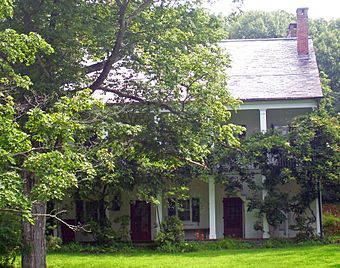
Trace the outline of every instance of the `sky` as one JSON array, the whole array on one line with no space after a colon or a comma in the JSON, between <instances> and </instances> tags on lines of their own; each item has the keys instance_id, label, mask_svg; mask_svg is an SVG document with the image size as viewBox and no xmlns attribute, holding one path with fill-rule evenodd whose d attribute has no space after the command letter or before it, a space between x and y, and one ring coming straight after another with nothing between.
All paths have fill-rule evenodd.
<instances>
[{"instance_id":1,"label":"sky","mask_svg":"<svg viewBox=\"0 0 340 268\"><path fill-rule=\"evenodd\" d=\"M320 17L324 18L328 20L334 18L340 18L340 0L244 0L242 8L243 11L256 10L271 11L281 9L291 13L295 14L297 7L308 7L309 9L308 14L310 18L316 18ZM207 7L217 14L221 13L227 15L231 12L232 6L232 0L216 0L214 4Z\"/></svg>"}]
</instances>

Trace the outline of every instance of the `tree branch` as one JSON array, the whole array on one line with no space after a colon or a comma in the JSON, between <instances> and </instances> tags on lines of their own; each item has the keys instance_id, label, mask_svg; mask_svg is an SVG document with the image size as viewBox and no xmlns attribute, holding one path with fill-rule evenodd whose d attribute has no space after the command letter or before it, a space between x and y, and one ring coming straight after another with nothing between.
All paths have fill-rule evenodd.
<instances>
[{"instance_id":1,"label":"tree branch","mask_svg":"<svg viewBox=\"0 0 340 268\"><path fill-rule=\"evenodd\" d=\"M121 97L137 101L137 102L142 103L148 105L154 105L161 108L165 109L174 114L178 115L182 115L185 114L181 112L176 110L169 105L167 104L155 101L149 101L137 96L136 96L121 92L121 91L105 87L100 87L99 89L104 91L113 93Z\"/></svg>"},{"instance_id":2,"label":"tree branch","mask_svg":"<svg viewBox=\"0 0 340 268\"><path fill-rule=\"evenodd\" d=\"M102 71L95 81L90 86L93 92L100 87L107 77L114 63L117 62L120 57L120 51L123 45L124 34L125 34L127 27L127 22L125 16L127 15L125 14L127 7L127 5L121 4L119 10L119 27L118 31L116 35L116 39L115 44L112 50L110 55L106 61L103 67ZM117 3L118 4L119 0Z\"/></svg>"},{"instance_id":3,"label":"tree branch","mask_svg":"<svg viewBox=\"0 0 340 268\"><path fill-rule=\"evenodd\" d=\"M126 11L129 4L129 0L120 1L122 0L115 0L119 8L119 18L118 20L119 28L116 35L116 39L115 44L110 54L106 61L99 62L86 67L86 73L102 70L100 74L97 78L89 87L93 92L101 86L106 79L114 63L115 63L123 57L120 53L121 49L123 46L124 36L130 22L144 10L147 6L151 4L152 0L146 0L138 7L133 11L131 15L127 17Z\"/></svg>"},{"instance_id":4,"label":"tree branch","mask_svg":"<svg viewBox=\"0 0 340 268\"><path fill-rule=\"evenodd\" d=\"M127 22L129 23L137 16L148 6L151 4L152 0L146 0L133 12L132 13L129 17L128 15Z\"/></svg>"}]
</instances>

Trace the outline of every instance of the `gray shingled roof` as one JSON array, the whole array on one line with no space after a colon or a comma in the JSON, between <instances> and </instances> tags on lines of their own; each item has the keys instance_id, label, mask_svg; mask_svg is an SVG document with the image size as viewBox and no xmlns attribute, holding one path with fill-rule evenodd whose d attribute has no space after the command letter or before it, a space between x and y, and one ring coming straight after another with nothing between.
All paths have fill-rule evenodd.
<instances>
[{"instance_id":1,"label":"gray shingled roof","mask_svg":"<svg viewBox=\"0 0 340 268\"><path fill-rule=\"evenodd\" d=\"M318 69L311 39L309 43L310 54L308 58L302 59L297 56L297 44L296 38L277 39L227 40L220 43L221 47L225 48L230 55L232 62L232 67L228 72L229 77L228 87L232 95L243 100L270 100L293 99L301 99L318 98L322 97L322 93Z\"/></svg>"}]
</instances>

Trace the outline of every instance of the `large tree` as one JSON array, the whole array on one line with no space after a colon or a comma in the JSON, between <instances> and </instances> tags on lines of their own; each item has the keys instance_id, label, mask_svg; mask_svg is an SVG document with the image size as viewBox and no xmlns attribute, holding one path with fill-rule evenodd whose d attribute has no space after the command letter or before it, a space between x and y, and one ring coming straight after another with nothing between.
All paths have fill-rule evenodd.
<instances>
[{"instance_id":1,"label":"large tree","mask_svg":"<svg viewBox=\"0 0 340 268\"><path fill-rule=\"evenodd\" d=\"M17 171L1 181L10 195L13 186L18 185L12 197L21 198L15 203L25 207L13 205L7 195L1 204L1 208L26 211L27 218L35 221L24 220L23 227L24 242L31 248L23 252L23 267L45 267L44 229L47 200L62 197L65 190L76 184L75 177L80 178L79 182L89 181L94 174L90 162L98 167L95 178L105 185L121 187L127 185L116 180L124 179L127 164L133 172L126 176L131 179L127 184L142 185L144 196L156 197L165 177L171 179L178 170L188 164L202 166L202 161L217 140L234 141L233 133L238 127L226 124L230 116L225 105L238 105L227 93L225 70L229 63L228 57L215 43L225 35L222 19L209 15L200 5L200 1L138 1L119 0L113 1L51 0L45 1L15 0L13 17L3 18L0 30L3 34L4 45L0 47L2 68L5 78L2 82L4 121L4 131L1 135L3 142L14 135L21 147L8 147L5 142L2 148L9 157L2 173ZM86 93L74 94L88 87L92 94L109 99L112 105L111 113L85 112L93 105ZM11 34L24 40L14 48ZM11 12L12 1L4 1L1 5ZM47 53L36 53L40 47ZM15 121L10 128L9 121ZM91 176L83 174L87 170ZM30 36L34 42L30 44Z\"/></svg>"}]
</instances>

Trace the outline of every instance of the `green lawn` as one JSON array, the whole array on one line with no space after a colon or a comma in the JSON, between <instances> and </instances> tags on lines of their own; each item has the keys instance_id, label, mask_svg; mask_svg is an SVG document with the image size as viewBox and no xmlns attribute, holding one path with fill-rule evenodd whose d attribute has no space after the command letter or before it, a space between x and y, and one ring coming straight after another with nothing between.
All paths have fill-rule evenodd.
<instances>
[{"instance_id":1,"label":"green lawn","mask_svg":"<svg viewBox=\"0 0 340 268\"><path fill-rule=\"evenodd\" d=\"M329 267L331 268L340 267L340 245L327 245L323 246L294 247L277 249L258 249L201 251L193 253L169 254L164 254L151 251L144 251L128 254L70 254L54 253L48 255L48 268L59 267L82 267L80 268L95 267L101 268L110 267L121 268L138 267L156 268L169 267L186 267L190 268L209 267L226 267L230 268L235 267L257 267L264 268L268 267L283 268Z\"/></svg>"}]
</instances>

